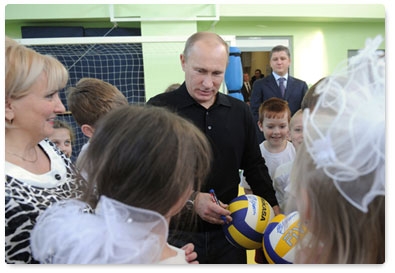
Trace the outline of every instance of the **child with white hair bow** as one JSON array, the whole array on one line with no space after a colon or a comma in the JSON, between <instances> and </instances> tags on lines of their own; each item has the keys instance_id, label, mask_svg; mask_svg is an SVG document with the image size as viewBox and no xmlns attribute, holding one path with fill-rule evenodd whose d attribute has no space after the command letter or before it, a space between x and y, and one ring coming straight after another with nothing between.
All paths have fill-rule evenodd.
<instances>
[{"instance_id":1,"label":"child with white hair bow","mask_svg":"<svg viewBox=\"0 0 395 273\"><path fill-rule=\"evenodd\" d=\"M349 59L347 65L321 82L317 87L316 92L320 97L311 113L308 108L303 112L304 142L298 150L291 174L291 193L294 198L301 221L307 228L311 236L305 236L298 244L294 263L384 263L385 259L385 65L384 54L377 50L382 41L381 35L366 42L366 47L356 56Z\"/></svg>"}]
</instances>

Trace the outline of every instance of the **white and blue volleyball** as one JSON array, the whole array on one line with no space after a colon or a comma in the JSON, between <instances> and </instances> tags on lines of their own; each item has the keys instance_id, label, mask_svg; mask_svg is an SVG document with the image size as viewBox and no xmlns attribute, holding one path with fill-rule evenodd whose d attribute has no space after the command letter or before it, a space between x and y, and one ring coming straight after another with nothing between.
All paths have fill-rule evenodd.
<instances>
[{"instance_id":1,"label":"white and blue volleyball","mask_svg":"<svg viewBox=\"0 0 395 273\"><path fill-rule=\"evenodd\" d=\"M267 260L271 264L291 264L294 262L295 252L295 247L297 243L306 233L306 228L300 225L298 212L294 211L288 215L280 214L275 216L268 225L263 236L263 248L264 254Z\"/></svg>"},{"instance_id":2,"label":"white and blue volleyball","mask_svg":"<svg viewBox=\"0 0 395 273\"><path fill-rule=\"evenodd\" d=\"M257 249L262 247L263 233L271 219L274 217L274 212L271 206L264 198L251 194L247 194L245 195L241 195L233 199L229 204L228 210L231 212L232 222L223 225L225 236L230 243L237 247L247 249Z\"/></svg>"}]
</instances>

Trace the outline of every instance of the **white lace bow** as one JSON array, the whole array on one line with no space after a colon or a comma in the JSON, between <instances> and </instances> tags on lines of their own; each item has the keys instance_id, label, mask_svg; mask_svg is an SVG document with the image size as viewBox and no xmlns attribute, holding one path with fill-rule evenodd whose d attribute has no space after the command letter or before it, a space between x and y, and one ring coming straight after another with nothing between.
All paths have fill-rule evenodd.
<instances>
[{"instance_id":1,"label":"white lace bow","mask_svg":"<svg viewBox=\"0 0 395 273\"><path fill-rule=\"evenodd\" d=\"M366 213L369 204L376 195L385 195L385 62L382 51L377 50L382 41L382 36L377 36L374 40L368 39L365 48L359 51L358 55L349 59L347 64L343 64L337 72L328 77L318 85L315 92L320 96L312 112L307 109L303 112L304 122L304 139L307 149L314 161L317 168L322 168L327 175L332 178L339 192L354 206Z\"/></svg>"},{"instance_id":2,"label":"white lace bow","mask_svg":"<svg viewBox=\"0 0 395 273\"><path fill-rule=\"evenodd\" d=\"M84 212L88 205L78 200L69 200L56 203L45 211L39 218L31 234L31 244L33 257L42 263L65 264L139 264L158 263L168 234L167 223L163 216L156 212L126 205L115 200L102 196L100 199L94 214Z\"/></svg>"}]
</instances>

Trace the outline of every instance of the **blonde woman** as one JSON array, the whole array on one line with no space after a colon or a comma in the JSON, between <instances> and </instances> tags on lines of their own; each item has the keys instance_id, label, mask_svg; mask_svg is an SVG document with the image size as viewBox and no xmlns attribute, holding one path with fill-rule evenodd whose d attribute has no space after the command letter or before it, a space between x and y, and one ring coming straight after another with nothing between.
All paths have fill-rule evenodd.
<instances>
[{"instance_id":1,"label":"blonde woman","mask_svg":"<svg viewBox=\"0 0 395 273\"><path fill-rule=\"evenodd\" d=\"M38 263L31 257L30 238L30 233L36 222L36 218L48 207L57 201L73 197L78 197L81 193L79 189L81 181L77 181L70 159L58 150L54 143L50 142L48 138L54 131L53 127L57 114L63 113L65 109L58 95L58 90L64 88L68 79L68 73L64 66L53 57L42 55L6 37L5 42L5 196L5 263Z\"/></svg>"}]
</instances>

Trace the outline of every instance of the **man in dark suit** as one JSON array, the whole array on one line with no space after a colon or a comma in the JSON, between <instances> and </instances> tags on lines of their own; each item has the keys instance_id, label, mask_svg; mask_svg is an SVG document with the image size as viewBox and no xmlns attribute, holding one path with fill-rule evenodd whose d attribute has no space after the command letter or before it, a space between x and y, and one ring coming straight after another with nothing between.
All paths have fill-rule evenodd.
<instances>
[{"instance_id":1,"label":"man in dark suit","mask_svg":"<svg viewBox=\"0 0 395 273\"><path fill-rule=\"evenodd\" d=\"M264 78L264 74L262 74L261 69L256 69L253 76L252 76L251 80L251 84L252 86L254 82L258 79Z\"/></svg>"},{"instance_id":2,"label":"man in dark suit","mask_svg":"<svg viewBox=\"0 0 395 273\"><path fill-rule=\"evenodd\" d=\"M244 100L247 104L249 104L251 92L252 91L252 87L250 83L249 74L245 72L244 74L243 72L243 85L241 89L241 92L243 96Z\"/></svg>"},{"instance_id":3,"label":"man in dark suit","mask_svg":"<svg viewBox=\"0 0 395 273\"><path fill-rule=\"evenodd\" d=\"M272 48L270 55L270 63L273 73L264 78L254 81L252 92L250 99L250 106L256 125L257 134L259 143L260 143L264 140L263 135L257 124L259 117L259 107L264 101L272 97L276 97L281 98L287 101L292 115L299 109L301 108L301 103L304 96L308 89L306 82L288 75L288 71L291 61L290 52L287 47L279 45ZM281 89L281 85L283 85L283 89Z\"/></svg>"},{"instance_id":4,"label":"man in dark suit","mask_svg":"<svg viewBox=\"0 0 395 273\"><path fill-rule=\"evenodd\" d=\"M253 85L255 81L261 79L265 77L265 75L261 73L263 72L258 68L259 69L255 69L255 72L253 77L252 75L251 81L251 85Z\"/></svg>"}]
</instances>

